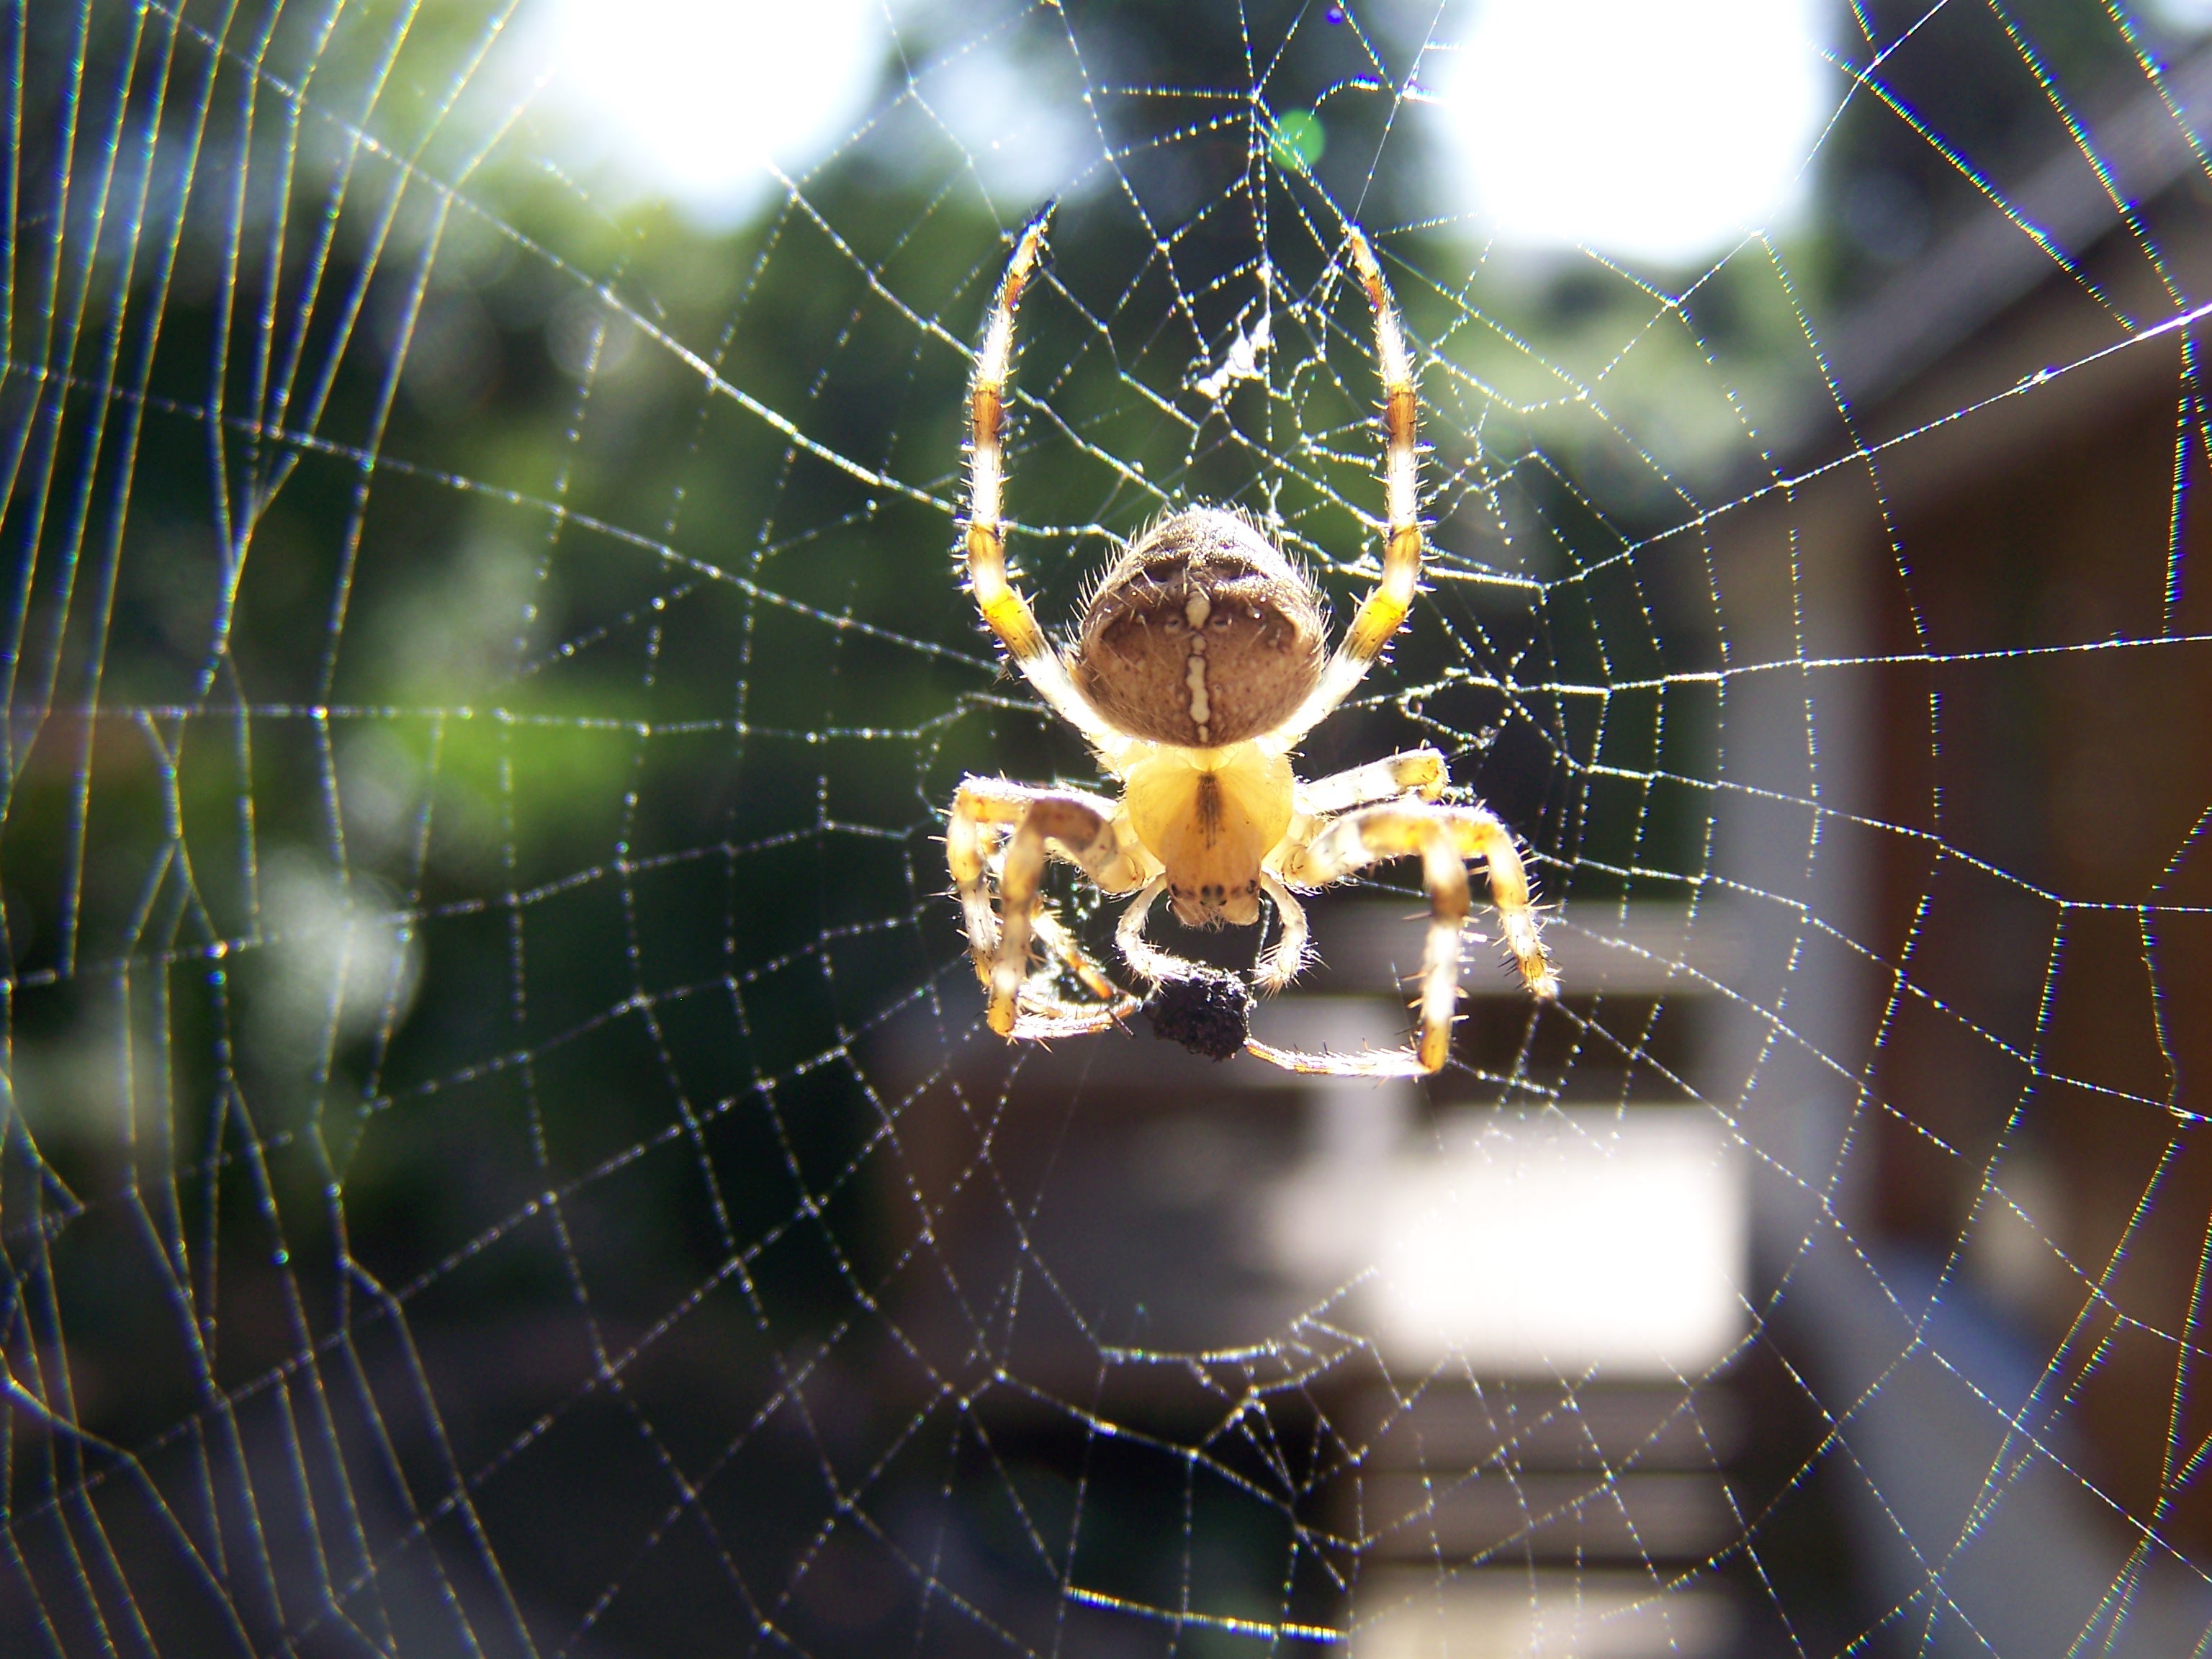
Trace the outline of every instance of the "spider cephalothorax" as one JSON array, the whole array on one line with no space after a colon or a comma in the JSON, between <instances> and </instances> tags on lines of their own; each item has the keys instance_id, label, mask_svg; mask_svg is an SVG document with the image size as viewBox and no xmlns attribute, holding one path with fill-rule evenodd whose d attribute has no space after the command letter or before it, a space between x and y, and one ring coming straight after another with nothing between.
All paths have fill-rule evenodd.
<instances>
[{"instance_id":1,"label":"spider cephalothorax","mask_svg":"<svg viewBox=\"0 0 2212 1659\"><path fill-rule=\"evenodd\" d=\"M1416 395L1407 353L1381 271L1360 233L1348 231L1352 261L1373 310L1382 375L1388 516L1382 574L1332 656L1321 596L1304 571L1244 515L1202 506L1164 517L1121 554L1091 591L1069 650L1055 649L1006 575L1001 427L1015 311L1042 247L1042 220L1020 239L994 307L971 385L971 495L964 557L976 604L1019 669L1054 710L1079 729L1121 788L1121 799L971 776L961 784L947 830L947 852L992 1029L1013 1040L1101 1030L1138 1006L1079 951L1038 897L1045 858L1065 857L1106 893L1133 893L1115 938L1128 968L1155 984L1194 981L1206 972L1146 939L1146 918L1163 894L1186 927L1252 926L1265 896L1279 912L1282 933L1254 970L1258 989L1280 989L1304 964L1308 926L1292 889L1322 888L1382 860L1420 855L1431 905L1416 1050L1352 1055L1297 1053L1247 1040L1249 1051L1291 1069L1360 1075L1437 1071L1445 1061L1456 997L1461 929L1470 908L1466 863L1482 860L1508 944L1533 994L1557 993L1513 836L1481 805L1444 802L1446 763L1435 750L1414 750L1309 783L1295 777L1289 754L1358 682L1409 611L1424 547L1417 511ZM1097 1000L1070 1001L1054 985L1065 969ZM1032 942L1043 945L1048 969L1031 973Z\"/></svg>"}]
</instances>

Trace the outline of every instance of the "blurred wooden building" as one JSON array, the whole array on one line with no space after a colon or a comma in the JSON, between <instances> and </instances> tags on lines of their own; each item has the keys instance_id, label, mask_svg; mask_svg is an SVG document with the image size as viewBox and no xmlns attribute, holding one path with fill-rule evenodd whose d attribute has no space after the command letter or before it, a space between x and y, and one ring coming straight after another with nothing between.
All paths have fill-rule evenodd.
<instances>
[{"instance_id":1,"label":"blurred wooden building","mask_svg":"<svg viewBox=\"0 0 2212 1659\"><path fill-rule=\"evenodd\" d=\"M1815 1186L1760 1206L1762 1277L1789 1279L1776 1314L1836 1417L1837 1455L1850 1462L1870 1595L1904 1607L1933 1651L2056 1651L2077 1633L2132 1653L2185 1650L2211 1618L2212 1514L2203 1337L2212 1184L2212 526L2200 336L2212 282L2212 184L2197 132L2212 112L2212 54L2085 119L2085 141L1993 185L1996 198L1847 317L1814 319L1839 402L1800 411L1778 480L1743 479L1712 540L1739 673L1729 702L1730 769L1751 791L1724 808L1731 874L1805 901L1802 915L1752 915L1753 959L1799 951L1775 1027L1803 1041L1758 1076L1751 1046L1716 1060L1711 1090L1745 1094L1750 1136Z\"/></svg>"}]
</instances>

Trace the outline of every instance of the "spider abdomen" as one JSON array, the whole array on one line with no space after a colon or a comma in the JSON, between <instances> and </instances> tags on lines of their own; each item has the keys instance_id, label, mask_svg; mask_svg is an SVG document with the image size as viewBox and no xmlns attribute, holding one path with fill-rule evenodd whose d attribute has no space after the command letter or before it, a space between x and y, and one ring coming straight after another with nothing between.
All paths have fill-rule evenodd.
<instances>
[{"instance_id":1,"label":"spider abdomen","mask_svg":"<svg viewBox=\"0 0 2212 1659\"><path fill-rule=\"evenodd\" d=\"M1258 737L1278 726L1301 705L1319 682L1324 662L1326 625L1318 595L1293 563L1246 518L1219 509L1200 507L1164 519L1132 545L1105 574L1085 609L1069 666L1077 684L1116 728L1135 737L1187 747L1220 747Z\"/></svg>"}]
</instances>

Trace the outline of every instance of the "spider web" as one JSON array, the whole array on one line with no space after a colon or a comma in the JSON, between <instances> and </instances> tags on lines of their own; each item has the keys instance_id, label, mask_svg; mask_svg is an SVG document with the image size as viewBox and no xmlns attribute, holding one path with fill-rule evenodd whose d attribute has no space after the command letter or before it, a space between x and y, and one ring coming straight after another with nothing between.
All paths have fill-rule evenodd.
<instances>
[{"instance_id":1,"label":"spider web","mask_svg":"<svg viewBox=\"0 0 2212 1659\"><path fill-rule=\"evenodd\" d=\"M837 142L724 230L637 200L547 92L531 15L455 4L122 5L9 9L3 469L8 697L0 1349L8 1372L0 1622L9 1653L2180 1653L2212 1632L2199 1361L2208 1185L2193 1077L2206 1024L2207 626L2194 505L2209 429L2197 373L2211 70L2183 34L2090 0L1858 9L1838 20L1813 216L1683 273L1487 242L1448 161L1442 94L1473 15L1332 6L894 8L884 76ZM963 772L1097 784L1082 748L1000 669L953 570L967 355L1016 228L1055 198L1052 269L1024 307L1010 450L1013 553L1042 615L1066 617L1114 538L1194 500L1241 504L1310 564L1340 613L1378 569L1372 336L1340 257L1355 220L1380 250L1421 370L1430 583L1390 660L1306 747L1308 776L1425 742L1528 843L1566 995L1532 1008L1478 942L1453 1066L1423 1089L1319 1087L1127 1035L1012 1051L984 1030L936 838ZM1291 1045L1400 1040L1419 882L1401 866L1316 904L1323 966L1262 1017ZM1065 880L1054 899L1108 963L1112 916Z\"/></svg>"}]
</instances>

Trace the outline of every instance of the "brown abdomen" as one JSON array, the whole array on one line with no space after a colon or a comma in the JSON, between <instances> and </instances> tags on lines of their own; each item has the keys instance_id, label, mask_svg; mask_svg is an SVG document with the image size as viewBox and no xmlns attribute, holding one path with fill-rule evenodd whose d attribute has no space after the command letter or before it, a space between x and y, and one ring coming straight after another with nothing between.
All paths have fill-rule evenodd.
<instances>
[{"instance_id":1,"label":"brown abdomen","mask_svg":"<svg viewBox=\"0 0 2212 1659\"><path fill-rule=\"evenodd\" d=\"M1323 667L1326 626L1317 594L1297 570L1250 522L1231 513L1201 507L1175 514L1155 526L1111 566L1086 609L1070 667L1078 684L1116 727L1138 738L1190 747L1216 747L1259 736L1280 724L1314 690Z\"/></svg>"}]
</instances>

